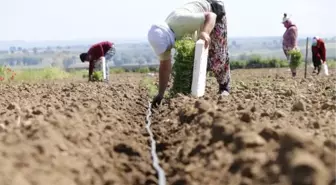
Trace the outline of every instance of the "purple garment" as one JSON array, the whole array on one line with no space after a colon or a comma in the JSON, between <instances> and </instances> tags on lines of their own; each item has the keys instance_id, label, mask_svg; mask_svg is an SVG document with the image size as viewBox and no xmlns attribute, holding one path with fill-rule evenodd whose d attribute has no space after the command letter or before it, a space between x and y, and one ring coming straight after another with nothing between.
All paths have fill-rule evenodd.
<instances>
[{"instance_id":1,"label":"purple garment","mask_svg":"<svg viewBox=\"0 0 336 185\"><path fill-rule=\"evenodd\" d=\"M288 57L287 54L287 52L293 49L298 46L297 38L298 36L298 30L296 26L297 25L292 24L286 31L283 36L283 49L286 56Z\"/></svg>"}]
</instances>

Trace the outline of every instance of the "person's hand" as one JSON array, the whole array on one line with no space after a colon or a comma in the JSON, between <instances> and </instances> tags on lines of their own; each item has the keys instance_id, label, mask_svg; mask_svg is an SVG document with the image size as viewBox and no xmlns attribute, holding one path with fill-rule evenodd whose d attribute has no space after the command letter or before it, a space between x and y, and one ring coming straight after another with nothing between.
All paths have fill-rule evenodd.
<instances>
[{"instance_id":1,"label":"person's hand","mask_svg":"<svg viewBox=\"0 0 336 185\"><path fill-rule=\"evenodd\" d=\"M210 43L211 39L208 33L206 32L201 32L200 35L200 39L204 40L205 42L205 48L207 48Z\"/></svg>"},{"instance_id":2,"label":"person's hand","mask_svg":"<svg viewBox=\"0 0 336 185\"><path fill-rule=\"evenodd\" d=\"M157 108L160 104L163 98L163 96L159 94L153 98L152 103L152 108Z\"/></svg>"}]
</instances>

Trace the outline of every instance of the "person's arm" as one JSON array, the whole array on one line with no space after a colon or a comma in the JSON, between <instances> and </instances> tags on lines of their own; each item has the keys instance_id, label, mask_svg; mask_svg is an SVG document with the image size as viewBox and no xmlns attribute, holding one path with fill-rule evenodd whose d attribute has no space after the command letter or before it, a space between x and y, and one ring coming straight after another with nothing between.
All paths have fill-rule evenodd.
<instances>
[{"instance_id":1,"label":"person's arm","mask_svg":"<svg viewBox=\"0 0 336 185\"><path fill-rule=\"evenodd\" d=\"M169 60L160 60L159 75L159 95L163 97L164 95L164 93L168 84L171 71L171 59L167 59Z\"/></svg>"},{"instance_id":2,"label":"person's arm","mask_svg":"<svg viewBox=\"0 0 336 185\"><path fill-rule=\"evenodd\" d=\"M288 57L288 53L286 49L284 48L283 47L283 51L286 57Z\"/></svg>"},{"instance_id":3,"label":"person's arm","mask_svg":"<svg viewBox=\"0 0 336 185\"><path fill-rule=\"evenodd\" d=\"M201 32L207 32L205 33L210 34L214 27L216 23L216 17L217 17L215 13L211 12L206 12L205 14L204 12L205 19L203 27L201 28Z\"/></svg>"},{"instance_id":4,"label":"person's arm","mask_svg":"<svg viewBox=\"0 0 336 185\"><path fill-rule=\"evenodd\" d=\"M99 59L101 57L104 56L104 52L102 44L99 44L97 48L97 55Z\"/></svg>"},{"instance_id":5,"label":"person's arm","mask_svg":"<svg viewBox=\"0 0 336 185\"><path fill-rule=\"evenodd\" d=\"M94 61L89 61L89 80L91 80L92 75L94 67Z\"/></svg>"},{"instance_id":6,"label":"person's arm","mask_svg":"<svg viewBox=\"0 0 336 185\"><path fill-rule=\"evenodd\" d=\"M326 52L325 43L323 42L321 42L320 54L321 58L323 61L324 63L326 60Z\"/></svg>"}]
</instances>

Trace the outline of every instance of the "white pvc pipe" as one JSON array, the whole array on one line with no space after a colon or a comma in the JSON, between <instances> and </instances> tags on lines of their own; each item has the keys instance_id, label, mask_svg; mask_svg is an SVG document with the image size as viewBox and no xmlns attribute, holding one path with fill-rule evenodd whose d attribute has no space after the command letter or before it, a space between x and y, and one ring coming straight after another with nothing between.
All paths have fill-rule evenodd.
<instances>
[{"instance_id":1,"label":"white pvc pipe","mask_svg":"<svg viewBox=\"0 0 336 185\"><path fill-rule=\"evenodd\" d=\"M200 39L196 42L195 51L194 64L192 80L191 94L194 96L199 97L203 96L205 94L206 80L207 67L208 55L208 48L210 47L205 48L205 42L201 39Z\"/></svg>"},{"instance_id":2,"label":"white pvc pipe","mask_svg":"<svg viewBox=\"0 0 336 185\"><path fill-rule=\"evenodd\" d=\"M106 80L106 69L105 65L106 67L106 62L105 57L103 57L101 58L102 66L101 64L102 68L103 69L101 69L103 73L103 79Z\"/></svg>"}]
</instances>

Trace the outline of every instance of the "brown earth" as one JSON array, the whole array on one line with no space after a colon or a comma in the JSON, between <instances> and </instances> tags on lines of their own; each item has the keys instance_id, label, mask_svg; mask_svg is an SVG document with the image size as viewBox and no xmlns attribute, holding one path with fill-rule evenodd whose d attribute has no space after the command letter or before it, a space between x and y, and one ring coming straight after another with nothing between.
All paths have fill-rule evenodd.
<instances>
[{"instance_id":1,"label":"brown earth","mask_svg":"<svg viewBox=\"0 0 336 185\"><path fill-rule=\"evenodd\" d=\"M335 184L336 145L335 122L336 111L335 76L323 77L313 77L309 74L307 80L300 76L294 80L290 78L287 70L237 70L232 72L232 91L230 97L220 97L216 94L217 86L213 78L209 78L206 96L198 99L181 95L169 100L165 100L160 108L154 111L152 118L152 127L157 143L157 152L169 185L190 184L265 185L277 184L316 185L330 185ZM32 83L0 84L0 183L6 185L36 185L45 184L72 185L153 184L158 182L156 172L153 168L150 152L149 137L145 129L145 116L148 105L146 91L140 82L146 76L137 74L111 75L111 84L88 83L84 81L65 81Z\"/></svg>"},{"instance_id":2,"label":"brown earth","mask_svg":"<svg viewBox=\"0 0 336 185\"><path fill-rule=\"evenodd\" d=\"M141 92L146 91L138 86L141 76L129 75L123 75L122 77L116 76L110 86L103 84L80 82L29 83L23 83L12 85L0 85L1 92L0 123L1 127L0 138L0 181L2 185L64 185L81 184L85 185L138 184L148 184L156 179L155 172L151 165L151 158L145 132L145 123L144 119L148 104L146 94Z\"/></svg>"},{"instance_id":3,"label":"brown earth","mask_svg":"<svg viewBox=\"0 0 336 185\"><path fill-rule=\"evenodd\" d=\"M163 106L154 114L153 129L158 141L158 154L167 177L168 184L177 185L187 184L194 185L203 184L220 185L285 185L289 184L302 185L330 185L335 184L335 164L336 160L335 151L335 123L336 109L335 104L336 96L334 72L332 77L313 77L309 74L308 79L303 79L301 75L295 80L289 78L289 72L285 70L271 70L238 70L232 72L233 83L231 97L221 97L216 94L218 87L213 79L208 80L207 94L197 100L189 96L181 96L165 102Z\"/></svg>"}]
</instances>

